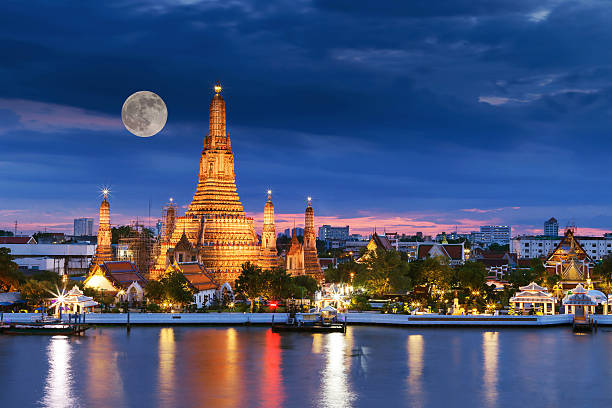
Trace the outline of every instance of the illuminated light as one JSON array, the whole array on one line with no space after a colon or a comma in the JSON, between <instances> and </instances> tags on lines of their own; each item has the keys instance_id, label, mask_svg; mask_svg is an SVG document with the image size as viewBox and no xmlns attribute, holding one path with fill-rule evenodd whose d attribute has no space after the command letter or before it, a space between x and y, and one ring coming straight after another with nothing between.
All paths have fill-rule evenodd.
<instances>
[{"instance_id":1,"label":"illuminated light","mask_svg":"<svg viewBox=\"0 0 612 408\"><path fill-rule=\"evenodd\" d=\"M173 201L173 199L171 196L169 200L170 200L170 203L174 202Z\"/></svg>"},{"instance_id":2,"label":"illuminated light","mask_svg":"<svg viewBox=\"0 0 612 408\"><path fill-rule=\"evenodd\" d=\"M309 203L310 203L312 198L310 196L307 198Z\"/></svg>"},{"instance_id":3,"label":"illuminated light","mask_svg":"<svg viewBox=\"0 0 612 408\"><path fill-rule=\"evenodd\" d=\"M277 303L270 303L270 307L275 307L273 308L277 307Z\"/></svg>"},{"instance_id":4,"label":"illuminated light","mask_svg":"<svg viewBox=\"0 0 612 408\"><path fill-rule=\"evenodd\" d=\"M222 88L218 80L217 83L214 87L214 90L216 94L219 94L221 92Z\"/></svg>"},{"instance_id":5,"label":"illuminated light","mask_svg":"<svg viewBox=\"0 0 612 408\"><path fill-rule=\"evenodd\" d=\"M272 190L271 192L271 190L267 190L268 195L271 195Z\"/></svg>"}]
</instances>

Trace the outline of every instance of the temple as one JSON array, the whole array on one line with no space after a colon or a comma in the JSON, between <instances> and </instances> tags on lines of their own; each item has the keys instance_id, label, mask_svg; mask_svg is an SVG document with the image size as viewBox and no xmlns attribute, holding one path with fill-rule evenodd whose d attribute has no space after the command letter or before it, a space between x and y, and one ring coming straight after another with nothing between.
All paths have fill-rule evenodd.
<instances>
[{"instance_id":1,"label":"temple","mask_svg":"<svg viewBox=\"0 0 612 408\"><path fill-rule=\"evenodd\" d=\"M175 208L172 204L166 209L165 216L166 221L158 258L153 273L154 278L164 273L169 265L175 262L199 262L219 283L228 282L233 283L240 273L242 265L246 262L252 262L267 268L277 265L274 224L274 212L270 197L266 206L266 217L261 245L255 231L253 219L246 216L238 195L235 181L234 160L230 139L226 126L225 102L221 94L222 87L217 83L210 106L208 134L204 137L204 147L201 155L197 188L184 216L176 216Z\"/></svg>"},{"instance_id":2,"label":"temple","mask_svg":"<svg viewBox=\"0 0 612 408\"><path fill-rule=\"evenodd\" d=\"M286 268L288 273L292 275L307 275L312 277L320 283L323 281L323 275L317 254L316 241L316 237L314 227L314 211L311 205L311 198L308 196L308 203L305 212L304 244L300 244L295 233L295 227L292 234L291 246L286 256Z\"/></svg>"},{"instance_id":3,"label":"temple","mask_svg":"<svg viewBox=\"0 0 612 408\"><path fill-rule=\"evenodd\" d=\"M281 265L276 246L276 235L274 217L274 206L271 200L271 191L268 189L268 199L264 207L264 220L261 241L261 254L259 264L263 270L275 268Z\"/></svg>"},{"instance_id":4,"label":"temple","mask_svg":"<svg viewBox=\"0 0 612 408\"><path fill-rule=\"evenodd\" d=\"M545 265L549 274L556 274L560 276L565 286L571 287L590 278L592 260L576 239L572 230L568 229L563 238L547 259Z\"/></svg>"},{"instance_id":5,"label":"temple","mask_svg":"<svg viewBox=\"0 0 612 408\"><path fill-rule=\"evenodd\" d=\"M113 256L111 246L110 208L108 200L107 201L108 190L104 188L103 192L104 198L100 205L99 218L99 225L97 239L97 245L95 254L91 264L90 271L97 265L110 261L113 261Z\"/></svg>"}]
</instances>

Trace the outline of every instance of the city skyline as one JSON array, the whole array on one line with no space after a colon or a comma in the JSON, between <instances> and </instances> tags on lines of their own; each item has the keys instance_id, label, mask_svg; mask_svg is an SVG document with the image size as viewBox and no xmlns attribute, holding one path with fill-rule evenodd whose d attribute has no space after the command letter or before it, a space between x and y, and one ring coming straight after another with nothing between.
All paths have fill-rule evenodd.
<instances>
[{"instance_id":1,"label":"city skyline","mask_svg":"<svg viewBox=\"0 0 612 408\"><path fill-rule=\"evenodd\" d=\"M0 95L0 139L5 153L0 166L0 229L12 230L17 219L20 231L70 231L73 218L96 217L99 186L111 185L112 224L125 224L137 218L147 219L150 199L152 224L160 217L162 205L173 196L180 207L190 201L207 121L207 107L214 82L221 79L230 105L226 116L237 160L236 173L244 206L260 231L266 190L272 188L280 231L300 219L307 196L311 195L317 213L316 224L350 225L352 231L364 233L377 228L409 233L468 232L489 224L509 224L517 234L541 231L543 222L554 215L561 227L573 222L583 234L599 235L612 229L610 198L606 188L605 153L610 143L607 133L610 63L606 47L612 31L605 22L611 8L603 3L525 2L477 6L465 1L423 10L417 5L400 5L383 12L357 2L346 8L307 2L294 7L280 2L253 15L241 1L225 7L215 4L157 4L142 1L134 8L117 2L113 8L84 3L70 9L42 5L24 15L19 4L6 4L2 31L6 57L1 65L8 79ZM169 114L166 129L150 139L135 138L121 125L120 106L129 94L142 88L156 92L167 102ZM86 13L92 21L86 31L77 16ZM570 194L575 187L596 194ZM282 49L283 63L276 57Z\"/></svg>"}]
</instances>

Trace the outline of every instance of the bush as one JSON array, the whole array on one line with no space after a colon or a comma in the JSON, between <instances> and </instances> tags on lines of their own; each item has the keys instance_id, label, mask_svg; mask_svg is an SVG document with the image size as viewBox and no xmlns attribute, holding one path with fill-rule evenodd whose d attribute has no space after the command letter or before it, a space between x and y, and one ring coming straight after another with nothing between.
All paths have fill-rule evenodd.
<instances>
[{"instance_id":1,"label":"bush","mask_svg":"<svg viewBox=\"0 0 612 408\"><path fill-rule=\"evenodd\" d=\"M361 311L368 310L370 309L370 305L368 296L364 294L354 294L351 298L351 300L349 308L351 310Z\"/></svg>"},{"instance_id":2,"label":"bush","mask_svg":"<svg viewBox=\"0 0 612 408\"><path fill-rule=\"evenodd\" d=\"M157 304L153 303L149 303L146 307L146 311L149 312L153 313L157 313L161 312L161 307Z\"/></svg>"}]
</instances>

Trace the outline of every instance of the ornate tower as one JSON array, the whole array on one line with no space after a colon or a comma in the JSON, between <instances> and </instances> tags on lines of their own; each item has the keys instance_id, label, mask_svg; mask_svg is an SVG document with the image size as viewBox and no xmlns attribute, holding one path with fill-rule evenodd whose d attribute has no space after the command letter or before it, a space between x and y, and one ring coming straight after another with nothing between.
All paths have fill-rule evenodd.
<instances>
[{"instance_id":1,"label":"ornate tower","mask_svg":"<svg viewBox=\"0 0 612 408\"><path fill-rule=\"evenodd\" d=\"M104 198L100 206L99 219L99 223L96 252L92 262L92 266L113 260L111 245L110 209L109 203L107 200L108 190L103 190Z\"/></svg>"},{"instance_id":2,"label":"ornate tower","mask_svg":"<svg viewBox=\"0 0 612 408\"><path fill-rule=\"evenodd\" d=\"M274 220L274 206L271 200L271 191L268 189L268 200L265 205L264 210L264 221L262 234L261 251L260 265L264 270L273 268L279 265L276 245L276 236Z\"/></svg>"},{"instance_id":3,"label":"ornate tower","mask_svg":"<svg viewBox=\"0 0 612 408\"><path fill-rule=\"evenodd\" d=\"M170 241L172 235L175 229L176 219L176 213L172 198L170 198L170 202L168 206L164 209L163 222L163 233L161 239L162 242L166 242Z\"/></svg>"},{"instance_id":4,"label":"ornate tower","mask_svg":"<svg viewBox=\"0 0 612 408\"><path fill-rule=\"evenodd\" d=\"M294 276L299 275L304 275L305 272L304 267L304 251L303 247L299 242L296 235L295 230L295 224L292 233L291 246L286 256L286 269L289 274Z\"/></svg>"},{"instance_id":5,"label":"ornate tower","mask_svg":"<svg viewBox=\"0 0 612 408\"><path fill-rule=\"evenodd\" d=\"M221 95L221 87L218 82L210 106L208 133L205 137L203 150L201 154L197 189L184 217L176 217L175 227L168 243L163 244L155 269L158 276L174 261L173 250L183 235L197 252L197 260L220 282L228 282L232 284L241 271L242 264L248 261L258 263L261 255L261 249L258 237L254 230L253 219L246 216L236 190L234 167L234 159L229 136L226 129L225 103Z\"/></svg>"},{"instance_id":6,"label":"ornate tower","mask_svg":"<svg viewBox=\"0 0 612 408\"><path fill-rule=\"evenodd\" d=\"M205 137L204 146L201 156L197 189L186 213L187 216L206 216L216 214L244 216L243 208L236 190L234 167L234 160L229 135L226 130L225 102L220 93L222 89L218 82L210 105L209 122L209 132Z\"/></svg>"},{"instance_id":7,"label":"ornate tower","mask_svg":"<svg viewBox=\"0 0 612 408\"><path fill-rule=\"evenodd\" d=\"M304 265L305 273L320 282L323 278L323 276L318 258L316 244L316 238L314 226L314 212L311 206L311 198L308 196L308 204L305 213L304 244Z\"/></svg>"}]
</instances>

